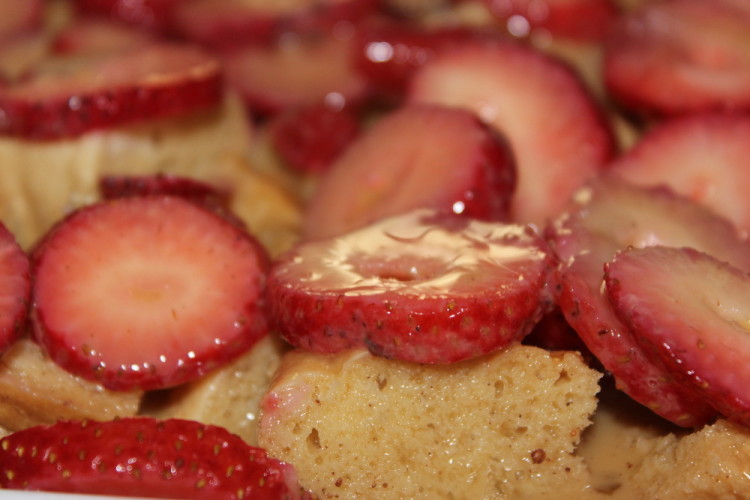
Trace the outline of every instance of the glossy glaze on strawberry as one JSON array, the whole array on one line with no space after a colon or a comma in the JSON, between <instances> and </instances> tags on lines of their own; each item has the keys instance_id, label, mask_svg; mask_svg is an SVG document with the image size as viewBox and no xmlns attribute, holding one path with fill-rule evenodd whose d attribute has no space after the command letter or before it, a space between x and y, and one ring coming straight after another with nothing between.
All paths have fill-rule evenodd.
<instances>
[{"instance_id":1,"label":"glossy glaze on strawberry","mask_svg":"<svg viewBox=\"0 0 750 500\"><path fill-rule=\"evenodd\" d=\"M13 236L1 222L0 225L0 354L23 334L26 323L26 317L29 307L31 288L31 280L29 260L26 254L18 245Z\"/></svg>"},{"instance_id":2,"label":"glossy glaze on strawberry","mask_svg":"<svg viewBox=\"0 0 750 500\"><path fill-rule=\"evenodd\" d=\"M607 267L605 275L606 293L618 316L631 328L639 342L658 354L675 377L701 396L725 416L744 425L750 425L750 398L747 394L750 372L747 361L750 357L750 344L747 339L750 305L747 300L750 295L750 276L747 272L692 248L673 248L657 246L643 249L633 249L619 253Z\"/></svg>"},{"instance_id":3,"label":"glossy glaze on strawberry","mask_svg":"<svg viewBox=\"0 0 750 500\"><path fill-rule=\"evenodd\" d=\"M317 352L334 352L362 345L378 356L424 363L449 363L476 357L501 348L527 334L551 303L546 289L547 277L552 261L542 239L527 227L492 223L421 209L388 219L339 237L302 244L278 261L269 275L269 298L272 323L292 345Z\"/></svg>"},{"instance_id":4,"label":"glossy glaze on strawberry","mask_svg":"<svg viewBox=\"0 0 750 500\"><path fill-rule=\"evenodd\" d=\"M247 445L242 439L222 428L186 420L170 419L161 421L145 417L137 417L104 422L88 421L62 421L50 426L31 427L0 439L0 486L4 488L76 493L163 498L219 499L236 500L247 499L292 500L301 498L303 493L297 482L297 476L293 466L269 457L264 450Z\"/></svg>"},{"instance_id":5,"label":"glossy glaze on strawberry","mask_svg":"<svg viewBox=\"0 0 750 500\"><path fill-rule=\"evenodd\" d=\"M204 51L188 46L172 44L157 44L128 51L74 59L65 58L49 60L32 68L29 77L0 86L0 134L30 139L54 139L79 136L87 131L182 115L215 107L223 97L222 69L218 60Z\"/></svg>"},{"instance_id":6,"label":"glossy glaze on strawberry","mask_svg":"<svg viewBox=\"0 0 750 500\"><path fill-rule=\"evenodd\" d=\"M68 370L117 391L138 388L147 390L173 386L196 378L243 353L268 332L264 312L264 292L267 257L257 242L235 225L194 203L172 196L123 198L86 207L73 213L52 229L34 252L33 324L35 337L53 360Z\"/></svg>"}]
</instances>

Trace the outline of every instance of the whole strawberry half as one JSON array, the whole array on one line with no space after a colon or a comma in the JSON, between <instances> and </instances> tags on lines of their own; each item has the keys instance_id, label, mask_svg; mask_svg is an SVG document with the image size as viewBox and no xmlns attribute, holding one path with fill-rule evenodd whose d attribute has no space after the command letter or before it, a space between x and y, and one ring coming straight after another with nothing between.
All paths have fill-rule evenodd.
<instances>
[{"instance_id":1,"label":"whole strawberry half","mask_svg":"<svg viewBox=\"0 0 750 500\"><path fill-rule=\"evenodd\" d=\"M479 356L498 349L526 335L550 305L546 292L547 274L553 264L543 240L527 227L486 222L427 209L421 209L387 219L339 237L302 244L278 261L270 273L268 286L271 320L284 337L295 346L318 352L330 353L357 346L365 346L376 355L423 363L448 363Z\"/></svg>"},{"instance_id":2,"label":"whole strawberry half","mask_svg":"<svg viewBox=\"0 0 750 500\"><path fill-rule=\"evenodd\" d=\"M295 499L303 497L293 466L269 457L263 449L247 445L242 439L222 428L187 420L171 419L161 421L145 417L133 417L104 422L88 421L61 421L50 426L30 427L0 439L0 484L1 488L162 498L219 499Z\"/></svg>"},{"instance_id":3,"label":"whole strawberry half","mask_svg":"<svg viewBox=\"0 0 750 500\"><path fill-rule=\"evenodd\" d=\"M26 254L19 246L14 237L4 225L0 222L0 353L19 337L23 328L28 310L31 287L29 259Z\"/></svg>"},{"instance_id":4,"label":"whole strawberry half","mask_svg":"<svg viewBox=\"0 0 750 500\"><path fill-rule=\"evenodd\" d=\"M244 352L267 332L263 298L268 258L255 239L235 225L198 204L173 196L144 196L117 199L79 209L53 228L36 248L32 258L34 276L32 321L35 337L57 363L72 372L116 390L151 389L176 385L195 378Z\"/></svg>"}]
</instances>

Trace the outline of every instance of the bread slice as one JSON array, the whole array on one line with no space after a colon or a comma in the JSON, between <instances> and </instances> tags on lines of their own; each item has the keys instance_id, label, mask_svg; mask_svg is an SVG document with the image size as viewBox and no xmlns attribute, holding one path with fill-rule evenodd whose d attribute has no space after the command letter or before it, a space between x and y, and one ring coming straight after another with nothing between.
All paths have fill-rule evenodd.
<instances>
[{"instance_id":1,"label":"bread slice","mask_svg":"<svg viewBox=\"0 0 750 500\"><path fill-rule=\"evenodd\" d=\"M138 410L142 395L140 391L116 392L105 389L100 385L70 374L58 366L47 357L36 343L27 338L23 338L12 345L0 358L0 427L13 431L40 424L50 424L59 419L85 419L110 420L119 416L133 416Z\"/></svg>"},{"instance_id":2,"label":"bread slice","mask_svg":"<svg viewBox=\"0 0 750 500\"><path fill-rule=\"evenodd\" d=\"M260 400L280 363L283 352L287 349L286 343L274 335L268 335L261 340L247 353L233 362L194 382L189 383L171 391L156 393L150 396L152 406L144 411L148 414L160 418L183 418L221 426L240 436L251 445L257 445L257 428Z\"/></svg>"},{"instance_id":3,"label":"bread slice","mask_svg":"<svg viewBox=\"0 0 750 500\"><path fill-rule=\"evenodd\" d=\"M221 168L225 158L246 158L249 154L251 130L244 108L236 96L228 94L222 106L210 111L116 129L90 132L78 138L53 141L35 141L4 137L0 137L0 217L22 246L28 247L52 224L73 208L95 201L98 197L98 181L102 174L141 174L165 173L193 177L231 188L235 179Z\"/></svg>"},{"instance_id":4,"label":"bread slice","mask_svg":"<svg viewBox=\"0 0 750 500\"><path fill-rule=\"evenodd\" d=\"M590 489L588 472L582 459L573 454L596 406L600 373L589 368L575 352L552 353L535 347L513 345L505 350L476 360L443 366L411 364L379 358L359 349L329 356L296 351L288 353L262 402L258 442L272 455L295 465L302 485L323 498L580 498L598 495Z\"/></svg>"}]
</instances>

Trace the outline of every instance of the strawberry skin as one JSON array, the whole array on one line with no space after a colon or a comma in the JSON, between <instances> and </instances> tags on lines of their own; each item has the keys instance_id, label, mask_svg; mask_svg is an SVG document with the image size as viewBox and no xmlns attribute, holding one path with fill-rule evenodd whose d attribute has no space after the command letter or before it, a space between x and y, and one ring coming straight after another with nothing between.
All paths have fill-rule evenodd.
<instances>
[{"instance_id":1,"label":"strawberry skin","mask_svg":"<svg viewBox=\"0 0 750 500\"><path fill-rule=\"evenodd\" d=\"M104 422L88 421L61 421L50 426L36 426L19 431L0 440L0 484L1 488L158 498L291 500L303 497L293 466L269 457L263 449L247 445L242 439L219 427L181 419L158 420L145 417L133 417Z\"/></svg>"},{"instance_id":2,"label":"strawberry skin","mask_svg":"<svg viewBox=\"0 0 750 500\"><path fill-rule=\"evenodd\" d=\"M27 254L20 248L12 234L4 225L0 222L0 354L22 334L28 309L31 290L30 265Z\"/></svg>"},{"instance_id":3,"label":"strawberry skin","mask_svg":"<svg viewBox=\"0 0 750 500\"><path fill-rule=\"evenodd\" d=\"M673 248L656 246L643 249L632 249L619 253L607 266L605 275L606 293L619 317L635 332L638 340L658 353L675 376L693 390L700 394L725 416L744 425L750 425L750 400L747 389L750 379L750 342L748 336L750 309L747 299L750 295L750 274L693 248Z\"/></svg>"},{"instance_id":4,"label":"strawberry skin","mask_svg":"<svg viewBox=\"0 0 750 500\"><path fill-rule=\"evenodd\" d=\"M112 54L103 53L96 57L50 60L31 69L29 77L0 86L0 134L32 139L55 139L78 136L91 130L107 128L147 120L177 116L214 107L220 103L223 93L221 66L216 58L197 48L176 44L154 44L149 46Z\"/></svg>"},{"instance_id":5,"label":"strawberry skin","mask_svg":"<svg viewBox=\"0 0 750 500\"><path fill-rule=\"evenodd\" d=\"M321 179L310 201L303 223L303 234L306 239L324 238L344 233L385 217L422 207L430 207L486 220L507 220L510 201L515 187L515 165L511 151L501 136L478 120L474 114L464 110L428 105L404 106L382 118L352 142Z\"/></svg>"},{"instance_id":6,"label":"strawberry skin","mask_svg":"<svg viewBox=\"0 0 750 500\"><path fill-rule=\"evenodd\" d=\"M255 240L230 222L198 205L178 197L155 196L123 198L86 207L76 211L52 229L35 250L32 259L34 276L32 321L36 338L54 360L69 371L100 382L111 390L126 390L137 387L145 390L173 386L198 377L247 350L267 332L263 295L268 258Z\"/></svg>"},{"instance_id":7,"label":"strawberry skin","mask_svg":"<svg viewBox=\"0 0 750 500\"><path fill-rule=\"evenodd\" d=\"M547 296L546 279L552 263L543 240L528 228L480 221L425 209L421 209L388 219L340 237L302 244L274 265L269 276L269 306L271 322L291 344L312 351L330 353L357 346L365 347L376 355L420 363L449 363L479 356L501 348L527 334L551 303Z\"/></svg>"}]
</instances>

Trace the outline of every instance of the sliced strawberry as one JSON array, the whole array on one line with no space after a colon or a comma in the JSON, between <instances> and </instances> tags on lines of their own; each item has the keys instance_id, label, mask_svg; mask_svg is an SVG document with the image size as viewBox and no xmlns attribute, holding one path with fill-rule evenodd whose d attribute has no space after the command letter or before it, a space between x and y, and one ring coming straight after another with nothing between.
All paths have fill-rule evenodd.
<instances>
[{"instance_id":1,"label":"sliced strawberry","mask_svg":"<svg viewBox=\"0 0 750 500\"><path fill-rule=\"evenodd\" d=\"M562 264L559 274L561 289L558 301L563 314L590 350L614 377L619 388L642 404L673 423L686 427L701 425L713 416L714 411L691 391L686 389L670 375L659 359L650 351L641 347L629 329L618 319L601 290L603 279L603 266L616 252L629 246L640 247L655 245L689 246L708 251L745 269L750 269L750 245L738 237L736 230L730 222L700 206L663 188L639 188L616 178L604 178L579 194L580 202L569 214L560 218L549 230L551 243Z\"/></svg>"},{"instance_id":2,"label":"sliced strawberry","mask_svg":"<svg viewBox=\"0 0 750 500\"><path fill-rule=\"evenodd\" d=\"M50 61L35 68L31 77L0 87L0 133L27 138L48 139L76 136L91 130L121 125L139 121L175 116L215 106L220 102L223 94L220 61L200 50L189 46L160 44L128 51L74 59L66 58Z\"/></svg>"},{"instance_id":3,"label":"sliced strawberry","mask_svg":"<svg viewBox=\"0 0 750 500\"><path fill-rule=\"evenodd\" d=\"M747 336L750 313L750 277L746 270L741 270L702 252L689 248L650 247L645 249L634 249L619 253L607 267L605 275L606 293L617 314L634 332L638 341L657 352L675 376L704 397L725 416L744 425L750 425L750 399L746 390L750 379L750 341Z\"/></svg>"},{"instance_id":4,"label":"sliced strawberry","mask_svg":"<svg viewBox=\"0 0 750 500\"><path fill-rule=\"evenodd\" d=\"M605 47L604 71L605 83L613 97L628 109L645 114L668 115L720 109L750 109L750 14L750 9L738 7L741 2L689 0L669 0L661 2L648 2L640 8L625 15L614 27Z\"/></svg>"},{"instance_id":5,"label":"sliced strawberry","mask_svg":"<svg viewBox=\"0 0 750 500\"><path fill-rule=\"evenodd\" d=\"M72 0L80 13L102 16L139 27L158 32L170 32L173 27L174 10L185 0Z\"/></svg>"},{"instance_id":6,"label":"sliced strawberry","mask_svg":"<svg viewBox=\"0 0 750 500\"><path fill-rule=\"evenodd\" d=\"M599 41L604 37L618 16L618 9L613 0L483 0L490 12L507 25L511 34L524 36L535 30L544 30L555 36L585 41Z\"/></svg>"},{"instance_id":7,"label":"sliced strawberry","mask_svg":"<svg viewBox=\"0 0 750 500\"><path fill-rule=\"evenodd\" d=\"M59 224L44 238L34 254L34 308L32 314L35 336L55 361L69 371L117 390L134 388L151 389L176 385L199 376L244 352L266 333L263 296L267 258L256 241L230 223L197 205L176 196L124 198L79 209Z\"/></svg>"},{"instance_id":8,"label":"sliced strawberry","mask_svg":"<svg viewBox=\"0 0 750 500\"><path fill-rule=\"evenodd\" d=\"M5 39L36 30L42 26L44 7L44 0L4 0L3 5L2 16L0 16L0 39Z\"/></svg>"},{"instance_id":9,"label":"sliced strawberry","mask_svg":"<svg viewBox=\"0 0 750 500\"><path fill-rule=\"evenodd\" d=\"M289 166L303 173L321 173L327 170L332 163L350 144L360 133L360 124L358 116L349 108L335 109L323 104L318 104L288 110L273 117L268 127L271 142L279 155Z\"/></svg>"},{"instance_id":10,"label":"sliced strawberry","mask_svg":"<svg viewBox=\"0 0 750 500\"><path fill-rule=\"evenodd\" d=\"M19 246L12 234L4 225L0 222L0 354L12 344L22 333L28 311L31 287L30 278L29 260L26 254Z\"/></svg>"},{"instance_id":11,"label":"sliced strawberry","mask_svg":"<svg viewBox=\"0 0 750 500\"><path fill-rule=\"evenodd\" d=\"M5 85L26 75L50 54L51 48L50 37L46 32L38 32L28 33L0 41L0 86Z\"/></svg>"},{"instance_id":12,"label":"sliced strawberry","mask_svg":"<svg viewBox=\"0 0 750 500\"><path fill-rule=\"evenodd\" d=\"M181 3L175 14L175 20L178 31L188 38L205 45L223 50L249 45L272 43L280 36L288 32L326 32L342 21L356 21L372 13L377 5L377 0L289 0L282 2L270 2L266 0L186 0Z\"/></svg>"},{"instance_id":13,"label":"sliced strawberry","mask_svg":"<svg viewBox=\"0 0 750 500\"><path fill-rule=\"evenodd\" d=\"M498 349L525 336L551 304L546 287L547 274L552 263L543 240L527 227L484 222L469 218L443 214L429 209L421 209L385 220L340 237L301 244L272 267L268 283L271 321L291 344L312 351L328 353L362 345L378 356L424 363L448 363L479 356Z\"/></svg>"},{"instance_id":14,"label":"sliced strawberry","mask_svg":"<svg viewBox=\"0 0 750 500\"><path fill-rule=\"evenodd\" d=\"M259 113L275 113L286 109L323 103L334 108L356 105L365 100L368 90L365 80L354 71L350 62L352 41L325 36L311 38L287 37L274 46L250 46L233 51L224 57L228 82L239 91L251 111Z\"/></svg>"},{"instance_id":15,"label":"sliced strawberry","mask_svg":"<svg viewBox=\"0 0 750 500\"><path fill-rule=\"evenodd\" d=\"M409 98L411 102L434 103L474 110L479 117L507 136L516 158L518 170L518 184L511 208L512 219L518 222L544 225L548 219L557 215L567 204L571 195L587 180L595 176L613 155L615 149L613 137L595 102L571 70L559 62L528 47L508 42L489 44L470 44L442 52L418 70L413 77Z\"/></svg>"},{"instance_id":16,"label":"sliced strawberry","mask_svg":"<svg viewBox=\"0 0 750 500\"><path fill-rule=\"evenodd\" d=\"M429 28L411 23L375 22L360 26L357 32L354 62L356 68L380 94L389 99L398 99L402 97L414 72L442 51L474 41L497 37L497 33L465 27L447 27Z\"/></svg>"},{"instance_id":17,"label":"sliced strawberry","mask_svg":"<svg viewBox=\"0 0 750 500\"><path fill-rule=\"evenodd\" d=\"M738 228L750 233L750 200L747 195L750 189L750 114L716 114L710 113L693 115L660 123L647 131L631 150L613 162L611 170L631 182L645 186L664 184L681 194L705 205L734 222Z\"/></svg>"},{"instance_id":18,"label":"sliced strawberry","mask_svg":"<svg viewBox=\"0 0 750 500\"><path fill-rule=\"evenodd\" d=\"M430 14L434 14L450 7L456 0L380 0L381 9L391 16L418 21L427 18Z\"/></svg>"},{"instance_id":19,"label":"sliced strawberry","mask_svg":"<svg viewBox=\"0 0 750 500\"><path fill-rule=\"evenodd\" d=\"M106 20L88 18L78 20L66 26L57 33L52 43L52 49L55 54L70 55L93 54L128 50L143 47L156 42L157 38L151 34L142 30L119 23Z\"/></svg>"},{"instance_id":20,"label":"sliced strawberry","mask_svg":"<svg viewBox=\"0 0 750 500\"><path fill-rule=\"evenodd\" d=\"M468 111L437 106L414 106L402 108L383 117L349 146L320 181L310 201L303 223L303 233L308 239L338 235L384 217L427 206L484 219L507 219L509 201L514 189L515 171L511 153L502 139Z\"/></svg>"},{"instance_id":21,"label":"sliced strawberry","mask_svg":"<svg viewBox=\"0 0 750 500\"><path fill-rule=\"evenodd\" d=\"M248 445L239 437L220 427L179 419L158 420L145 417L133 417L104 422L86 421L61 421L53 425L30 427L0 439L0 484L1 488L162 498L221 499L298 499L303 496L293 466L272 458L262 449Z\"/></svg>"}]
</instances>

